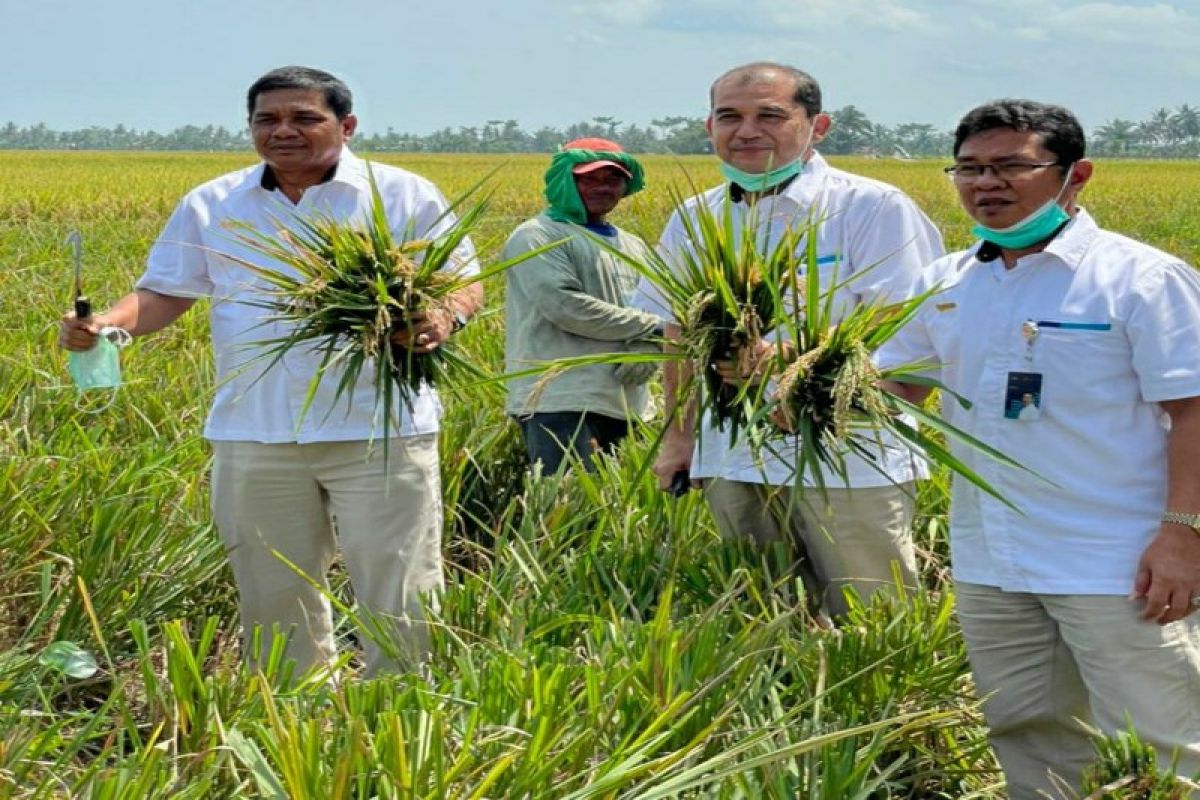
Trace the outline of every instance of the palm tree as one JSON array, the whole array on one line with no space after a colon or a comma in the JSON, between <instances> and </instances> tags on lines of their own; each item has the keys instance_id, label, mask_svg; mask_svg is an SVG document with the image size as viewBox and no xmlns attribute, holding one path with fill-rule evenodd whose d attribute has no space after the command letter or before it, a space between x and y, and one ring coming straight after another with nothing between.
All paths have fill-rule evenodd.
<instances>
[{"instance_id":1,"label":"palm tree","mask_svg":"<svg viewBox=\"0 0 1200 800\"><path fill-rule=\"evenodd\" d=\"M939 152L938 132L934 125L926 123L906 123L897 126L893 133L897 143L901 147L911 156L945 154Z\"/></svg>"},{"instance_id":2,"label":"palm tree","mask_svg":"<svg viewBox=\"0 0 1200 800\"><path fill-rule=\"evenodd\" d=\"M873 139L874 125L867 116L852 104L843 108L831 112L832 123L829 134L823 142L822 151L837 154L846 154L858 152L870 146Z\"/></svg>"},{"instance_id":3,"label":"palm tree","mask_svg":"<svg viewBox=\"0 0 1200 800\"><path fill-rule=\"evenodd\" d=\"M1109 121L1095 131L1095 141L1098 149L1108 154L1119 155L1128 155L1131 145L1137 142L1139 125L1132 121L1118 118Z\"/></svg>"},{"instance_id":4,"label":"palm tree","mask_svg":"<svg viewBox=\"0 0 1200 800\"><path fill-rule=\"evenodd\" d=\"M1158 109L1146 120L1138 124L1138 132L1142 139L1155 150L1160 150L1174 143L1174 132L1171 125L1172 115L1169 109L1164 107Z\"/></svg>"},{"instance_id":5,"label":"palm tree","mask_svg":"<svg viewBox=\"0 0 1200 800\"><path fill-rule=\"evenodd\" d=\"M1186 140L1200 138L1200 110L1185 104L1179 107L1171 118L1171 126L1176 136L1182 140Z\"/></svg>"}]
</instances>

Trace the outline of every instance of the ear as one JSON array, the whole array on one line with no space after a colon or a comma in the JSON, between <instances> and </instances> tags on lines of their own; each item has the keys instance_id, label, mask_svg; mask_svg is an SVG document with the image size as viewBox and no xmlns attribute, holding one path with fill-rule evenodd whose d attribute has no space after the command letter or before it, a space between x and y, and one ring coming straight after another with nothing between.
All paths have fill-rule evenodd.
<instances>
[{"instance_id":1,"label":"ear","mask_svg":"<svg viewBox=\"0 0 1200 800\"><path fill-rule=\"evenodd\" d=\"M1074 193L1081 191L1091 178L1094 168L1094 162L1088 159L1081 159L1072 166L1069 186Z\"/></svg>"},{"instance_id":2,"label":"ear","mask_svg":"<svg viewBox=\"0 0 1200 800\"><path fill-rule=\"evenodd\" d=\"M819 113L813 119L812 125L813 131L813 138L812 143L814 146L824 139L828 133L832 125L832 119L827 113Z\"/></svg>"},{"instance_id":3,"label":"ear","mask_svg":"<svg viewBox=\"0 0 1200 800\"><path fill-rule=\"evenodd\" d=\"M712 136L713 120L711 114L706 117L704 125L706 131L710 137Z\"/></svg>"},{"instance_id":4,"label":"ear","mask_svg":"<svg viewBox=\"0 0 1200 800\"><path fill-rule=\"evenodd\" d=\"M356 116L353 114L348 114L346 117L339 121L344 138L348 140L351 138L356 130L358 121Z\"/></svg>"}]
</instances>

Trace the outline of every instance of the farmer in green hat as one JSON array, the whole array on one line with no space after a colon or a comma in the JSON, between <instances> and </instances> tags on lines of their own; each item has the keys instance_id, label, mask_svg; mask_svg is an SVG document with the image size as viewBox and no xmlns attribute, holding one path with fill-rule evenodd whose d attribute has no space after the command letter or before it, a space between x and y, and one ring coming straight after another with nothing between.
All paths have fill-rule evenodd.
<instances>
[{"instance_id":1,"label":"farmer in green hat","mask_svg":"<svg viewBox=\"0 0 1200 800\"><path fill-rule=\"evenodd\" d=\"M564 243L518 265L507 272L506 368L510 372L524 371L544 361L619 352L657 352L661 321L657 316L628 307L627 301L637 282L637 274L617 253L644 261L648 247L640 238L609 223L608 216L622 199L644 188L643 168L615 142L599 138L583 138L567 143L554 156L545 176L546 210L521 224L508 239L501 257L505 260L554 242ZM628 434L632 423L644 413L648 397L646 383L656 370L656 361L641 363L589 364L544 381L537 374L509 381L506 411L518 421L531 463L540 461L545 472L556 471L569 451L589 464L591 454L610 450Z\"/></svg>"}]
</instances>

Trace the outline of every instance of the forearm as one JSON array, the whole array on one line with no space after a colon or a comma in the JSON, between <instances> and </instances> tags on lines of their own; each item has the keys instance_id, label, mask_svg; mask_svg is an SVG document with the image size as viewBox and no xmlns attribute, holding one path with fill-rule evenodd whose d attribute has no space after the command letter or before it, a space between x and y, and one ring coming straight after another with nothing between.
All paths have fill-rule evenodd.
<instances>
[{"instance_id":1,"label":"forearm","mask_svg":"<svg viewBox=\"0 0 1200 800\"><path fill-rule=\"evenodd\" d=\"M672 422L667 434L679 437L693 438L697 408L695 392L687 392L688 396L680 408L680 392L691 384L694 378L694 368L690 359L676 358L667 361L664 366L663 383L664 413ZM680 350L676 343L682 331L676 324L668 323L665 327L664 353L677 354Z\"/></svg>"},{"instance_id":2,"label":"forearm","mask_svg":"<svg viewBox=\"0 0 1200 800\"><path fill-rule=\"evenodd\" d=\"M1171 427L1168 437L1168 477L1166 510L1187 513L1200 513L1200 397L1163 402L1162 406L1171 418Z\"/></svg>"},{"instance_id":3,"label":"forearm","mask_svg":"<svg viewBox=\"0 0 1200 800\"><path fill-rule=\"evenodd\" d=\"M474 283L449 295L447 299L448 306L453 314L460 315L468 319L474 316L482 308L484 300L484 291L481 283Z\"/></svg>"},{"instance_id":4,"label":"forearm","mask_svg":"<svg viewBox=\"0 0 1200 800\"><path fill-rule=\"evenodd\" d=\"M1179 620L1197 610L1194 604L1200 593L1200 541L1191 525L1162 521L1157 534L1143 552L1138 563L1133 589L1134 596L1145 598L1141 619L1166 624ZM1200 400L1194 397L1161 402L1161 406L1170 417L1171 425L1167 441L1167 459L1168 465L1166 511L1188 514L1200 513Z\"/></svg>"},{"instance_id":5,"label":"forearm","mask_svg":"<svg viewBox=\"0 0 1200 800\"><path fill-rule=\"evenodd\" d=\"M537 308L550 322L567 332L578 336L602 341L623 342L647 338L653 335L659 323L658 318L646 312L609 303L579 291L565 290L542 291L533 299Z\"/></svg>"},{"instance_id":6,"label":"forearm","mask_svg":"<svg viewBox=\"0 0 1200 800\"><path fill-rule=\"evenodd\" d=\"M120 300L105 312L95 315L93 320L97 325L123 328L135 337L153 333L171 324L190 308L196 301L192 298L173 297L146 289L137 289Z\"/></svg>"},{"instance_id":7,"label":"forearm","mask_svg":"<svg viewBox=\"0 0 1200 800\"><path fill-rule=\"evenodd\" d=\"M905 383L892 379L886 379L880 382L880 386L886 391L914 405L921 405L928 397L932 391L931 387Z\"/></svg>"}]
</instances>

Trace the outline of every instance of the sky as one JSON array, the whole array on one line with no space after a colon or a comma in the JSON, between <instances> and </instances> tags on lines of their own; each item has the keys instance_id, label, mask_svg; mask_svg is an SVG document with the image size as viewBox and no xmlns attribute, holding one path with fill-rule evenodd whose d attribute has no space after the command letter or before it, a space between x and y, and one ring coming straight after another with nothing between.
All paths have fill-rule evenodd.
<instances>
[{"instance_id":1,"label":"sky","mask_svg":"<svg viewBox=\"0 0 1200 800\"><path fill-rule=\"evenodd\" d=\"M878 123L926 122L948 129L973 105L1008 95L1066 104L1090 130L1112 118L1143 119L1159 106L1200 105L1200 0L773 0L421 0L103 0L0 0L0 121L62 129L115 125L164 131L186 124L243 126L245 89L259 74L278 66L304 63L341 76L352 88L361 131L419 133L513 118L528 130L605 116L641 125L666 116L704 116L709 82L727 68L752 60L778 60L807 70L820 81L829 110L853 104Z\"/></svg>"}]
</instances>

